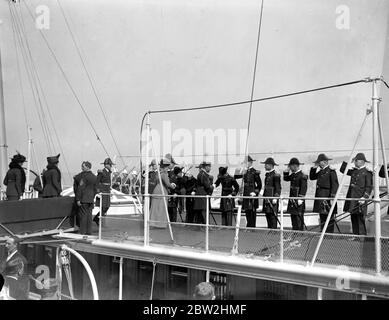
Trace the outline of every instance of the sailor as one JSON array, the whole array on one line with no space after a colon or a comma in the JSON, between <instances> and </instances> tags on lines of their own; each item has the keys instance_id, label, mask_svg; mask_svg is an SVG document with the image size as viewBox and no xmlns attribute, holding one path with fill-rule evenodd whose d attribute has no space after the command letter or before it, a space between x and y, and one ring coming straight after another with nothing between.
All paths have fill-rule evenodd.
<instances>
[{"instance_id":1,"label":"sailor","mask_svg":"<svg viewBox=\"0 0 389 320\"><path fill-rule=\"evenodd\" d=\"M242 208L245 212L247 223L247 227L256 227L256 211L259 206L258 196L262 188L262 181L260 177L260 171L255 169L253 166L254 159L249 155L245 159L244 163L246 167L242 174L235 174L234 177L236 179L243 178L243 197L251 197L254 199L249 199L247 198L243 199L243 203Z\"/></svg>"},{"instance_id":2,"label":"sailor","mask_svg":"<svg viewBox=\"0 0 389 320\"><path fill-rule=\"evenodd\" d=\"M194 201L194 210L196 210L195 217L195 223L201 224L205 224L206 220L207 200L205 195L212 195L213 191L213 186L210 177L211 163L204 161L198 166L199 172L197 178L197 184L195 189L194 194L203 197L196 197ZM209 211L211 208L209 207Z\"/></svg>"},{"instance_id":3,"label":"sailor","mask_svg":"<svg viewBox=\"0 0 389 320\"><path fill-rule=\"evenodd\" d=\"M372 171L366 168L365 164L370 162L366 160L364 153L358 153L353 160L355 167L347 171L347 175L351 176L350 183L346 197L347 198L359 198L360 200L347 200L342 211L351 213L351 219L353 234L360 235L366 235L367 233L365 221L367 210L366 200L370 197L373 187L373 176ZM344 173L347 166L347 162L343 162L340 169L340 172Z\"/></svg>"},{"instance_id":4,"label":"sailor","mask_svg":"<svg viewBox=\"0 0 389 320\"><path fill-rule=\"evenodd\" d=\"M29 279L26 273L27 265L27 261L25 257L18 251L18 245L19 239L7 237L5 244L6 249L8 254L5 260L2 261L0 265L0 273L4 276L5 282L4 286L8 288L9 296L17 300L27 300L29 293Z\"/></svg>"},{"instance_id":5,"label":"sailor","mask_svg":"<svg viewBox=\"0 0 389 320\"><path fill-rule=\"evenodd\" d=\"M48 163L46 169L47 169L44 173L42 178L43 182L43 198L59 197L61 193L62 189L61 184L61 172L58 166L60 154L56 156L47 157L47 161Z\"/></svg>"},{"instance_id":6,"label":"sailor","mask_svg":"<svg viewBox=\"0 0 389 320\"><path fill-rule=\"evenodd\" d=\"M233 213L235 206L235 201L234 197L238 194L239 190L239 185L234 177L230 176L228 172L228 167L219 167L219 174L217 179L215 183L215 187L218 187L221 183L222 187L221 196L227 196L231 198L221 198L220 203L220 208L222 215L222 225L227 226L232 226L232 219Z\"/></svg>"},{"instance_id":7,"label":"sailor","mask_svg":"<svg viewBox=\"0 0 389 320\"><path fill-rule=\"evenodd\" d=\"M328 161L333 159L328 158L325 154L319 154L317 159L314 163L314 166L310 170L309 176L310 180L317 180L316 188L315 197L330 198L334 198L338 189L339 185L336 171L334 168L330 167ZM331 200L315 200L314 203L313 212L319 213L320 219L320 226L322 231L324 226L329 212L331 207ZM326 232L333 233L334 229L335 220L335 216L337 212L337 205L336 203Z\"/></svg>"},{"instance_id":8,"label":"sailor","mask_svg":"<svg viewBox=\"0 0 389 320\"><path fill-rule=\"evenodd\" d=\"M102 197L101 210L102 208L101 216L106 216L107 212L110 208L111 196L112 170L112 167L114 164L110 158L106 158L102 164L105 166L102 170L98 170L97 177L97 193L103 193ZM99 220L100 210L92 220L98 225L99 224ZM97 200L96 205L100 207L100 199L98 196Z\"/></svg>"},{"instance_id":9,"label":"sailor","mask_svg":"<svg viewBox=\"0 0 389 320\"><path fill-rule=\"evenodd\" d=\"M187 196L185 200L186 218L186 223L194 223L195 216L194 205L195 198L191 197L187 197L190 195L195 194L195 190L197 185L197 181L195 177L189 172L188 172L183 175L183 184L185 191L185 193Z\"/></svg>"},{"instance_id":10,"label":"sailor","mask_svg":"<svg viewBox=\"0 0 389 320\"><path fill-rule=\"evenodd\" d=\"M83 173L81 177L80 182L75 195L78 207L79 207L78 212L79 223L80 223L79 233L85 235L92 235L92 213L94 206L94 199L97 192L97 178L91 171L92 166L90 162L84 161L82 164Z\"/></svg>"},{"instance_id":11,"label":"sailor","mask_svg":"<svg viewBox=\"0 0 389 320\"><path fill-rule=\"evenodd\" d=\"M386 166L382 165L379 172L379 176L382 178L386 178L385 175L385 167ZM387 164L386 169L387 171L388 169L388 176L389 174L389 164ZM389 214L389 207L388 205L387 214L388 216Z\"/></svg>"},{"instance_id":12,"label":"sailor","mask_svg":"<svg viewBox=\"0 0 389 320\"><path fill-rule=\"evenodd\" d=\"M289 199L286 213L290 213L292 225L293 230L298 230L303 231L305 226L304 222L305 204L304 198L307 192L307 184L308 176L303 173L300 168L300 165L304 165L296 158L291 158L289 163L285 165L289 168L283 172L283 177L284 181L290 182L290 190L289 197L297 197L302 199Z\"/></svg>"},{"instance_id":13,"label":"sailor","mask_svg":"<svg viewBox=\"0 0 389 320\"><path fill-rule=\"evenodd\" d=\"M19 200L22 196L24 192L26 180L26 176L23 168L22 167L23 163L26 162L26 157L18 153L12 157L9 165L9 169L4 179L3 184L7 187L6 190L7 200Z\"/></svg>"},{"instance_id":14,"label":"sailor","mask_svg":"<svg viewBox=\"0 0 389 320\"><path fill-rule=\"evenodd\" d=\"M73 228L74 226L75 225L80 226L79 221L79 217L78 213L79 207L77 203L76 197L75 196L70 219L70 224ZM84 163L82 163L81 168L81 172L74 176L73 179L73 191L75 195L77 194L80 183L83 176L87 171L85 165L84 167ZM75 217L75 222L74 220Z\"/></svg>"},{"instance_id":15,"label":"sailor","mask_svg":"<svg viewBox=\"0 0 389 320\"><path fill-rule=\"evenodd\" d=\"M263 197L279 197L281 193L281 176L276 172L274 167L279 165L275 163L274 158L268 157L265 161L260 163L265 165L265 176ZM273 229L277 229L277 225L278 217L277 219L278 210L278 206L279 202L278 199L264 199L263 201L262 212L264 212L266 216L268 228Z\"/></svg>"},{"instance_id":16,"label":"sailor","mask_svg":"<svg viewBox=\"0 0 389 320\"><path fill-rule=\"evenodd\" d=\"M175 185L176 187L173 189L169 189L169 194L172 195L168 200L168 210L170 222L177 222L177 218L178 206L179 199L176 196L181 194L182 176L182 167L175 166L170 172L171 172L169 178L170 183Z\"/></svg>"}]
</instances>

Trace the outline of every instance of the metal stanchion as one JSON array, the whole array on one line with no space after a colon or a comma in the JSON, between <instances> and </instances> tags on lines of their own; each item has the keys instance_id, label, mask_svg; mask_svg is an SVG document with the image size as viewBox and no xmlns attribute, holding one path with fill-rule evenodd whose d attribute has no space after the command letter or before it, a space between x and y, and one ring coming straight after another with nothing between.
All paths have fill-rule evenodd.
<instances>
[{"instance_id":1,"label":"metal stanchion","mask_svg":"<svg viewBox=\"0 0 389 320\"><path fill-rule=\"evenodd\" d=\"M284 223L283 218L284 220L283 200L282 196L280 196L280 202L281 206L280 211L280 262L283 262L284 254L283 236Z\"/></svg>"},{"instance_id":2,"label":"metal stanchion","mask_svg":"<svg viewBox=\"0 0 389 320\"><path fill-rule=\"evenodd\" d=\"M123 257L120 257L119 268L119 295L118 300L122 300L123 284Z\"/></svg>"},{"instance_id":3,"label":"metal stanchion","mask_svg":"<svg viewBox=\"0 0 389 320\"><path fill-rule=\"evenodd\" d=\"M205 251L208 252L209 250L209 201L210 197L208 194L206 197L206 232L205 247Z\"/></svg>"},{"instance_id":4,"label":"metal stanchion","mask_svg":"<svg viewBox=\"0 0 389 320\"><path fill-rule=\"evenodd\" d=\"M102 204L103 200L102 197L102 193L99 193L98 195L100 199L99 206L99 240L101 240L102 236L102 219L101 221L102 217Z\"/></svg>"}]
</instances>

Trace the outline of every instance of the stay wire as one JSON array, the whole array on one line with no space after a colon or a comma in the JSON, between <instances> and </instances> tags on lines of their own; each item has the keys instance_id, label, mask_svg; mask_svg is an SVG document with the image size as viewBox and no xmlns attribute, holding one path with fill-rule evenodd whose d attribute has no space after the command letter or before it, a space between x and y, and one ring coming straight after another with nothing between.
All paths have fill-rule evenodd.
<instances>
[{"instance_id":1,"label":"stay wire","mask_svg":"<svg viewBox=\"0 0 389 320\"><path fill-rule=\"evenodd\" d=\"M58 5L66 24L68 30L71 36L72 40L82 64L95 97L108 129L115 146L117 152L122 162L123 166L126 166L116 140L113 134L113 132L105 111L102 104L93 81L92 77L89 72L86 66L85 60L82 55L81 50L76 40L76 38L72 30L69 22L67 18L64 10L59 0L57 0Z\"/></svg>"},{"instance_id":2,"label":"stay wire","mask_svg":"<svg viewBox=\"0 0 389 320\"><path fill-rule=\"evenodd\" d=\"M39 32L41 35L44 41L59 69L63 76L63 77L76 101L81 109L96 137L96 138L102 147L105 153L109 158L110 156L104 144L100 138L98 134L96 129L93 124L78 96L70 82L55 53L51 47L46 37L40 29ZM29 7L24 0L24 4L30 14L31 17L34 21L34 17Z\"/></svg>"},{"instance_id":3,"label":"stay wire","mask_svg":"<svg viewBox=\"0 0 389 320\"><path fill-rule=\"evenodd\" d=\"M32 69L35 75L36 79L37 88L39 88L40 95L41 95L49 117L49 121L51 122L51 126L58 145L60 151L63 156L63 162L66 168L69 177L71 182L72 178L69 167L64 150L57 131L55 125L50 108L48 104L47 100L37 69L33 60L30 47L28 46L29 53L31 60ZM52 149L52 153L55 149L55 144L51 134L49 125L47 122L48 132L48 133L51 139ZM24 20L21 12L20 11L20 14L23 24L25 30L25 25ZM45 117L44 121L48 122ZM42 110L43 114L46 113ZM41 109L43 109L43 104ZM26 33L25 36L26 38Z\"/></svg>"}]
</instances>

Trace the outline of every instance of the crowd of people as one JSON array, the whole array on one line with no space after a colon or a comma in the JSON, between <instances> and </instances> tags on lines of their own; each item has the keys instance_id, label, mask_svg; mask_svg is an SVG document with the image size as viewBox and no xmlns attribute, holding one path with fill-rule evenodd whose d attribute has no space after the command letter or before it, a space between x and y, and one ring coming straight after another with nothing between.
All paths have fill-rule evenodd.
<instances>
[{"instance_id":1,"label":"crowd of people","mask_svg":"<svg viewBox=\"0 0 389 320\"><path fill-rule=\"evenodd\" d=\"M177 164L171 154L167 154L158 164L154 159L149 166L149 178L148 191L150 195L150 226L154 228L166 228L169 222L177 222L177 216L185 211L185 223L205 224L206 218L207 203L217 187L221 185L221 193L220 208L223 225L231 226L236 205L235 198L237 197L247 220L247 227L255 229L260 195L265 198L262 202L262 211L266 217L268 229L277 229L279 206L279 199L281 192L281 179L290 183L289 196L299 199L289 199L286 212L290 214L293 230L304 230L305 197L307 192L309 180L316 181L315 198L334 198L339 186L336 170L329 165L330 158L323 154L319 154L307 176L299 167L303 164L296 158L291 158L281 176L274 168L278 165L272 157L268 158L263 162L265 169L264 179L262 183L261 172L253 167L254 159L249 155L244 159L243 168L232 175L228 174L228 167L220 167L216 181L211 174L211 162L204 161L196 167L199 171L196 177L187 170ZM102 207L101 215L105 216L110 206L112 182L112 160L108 158L103 162L104 168L95 175L92 171L92 165L88 160L82 163L81 172L74 177L73 186L75 197L72 214L75 219L71 219L78 227L81 234L90 235L92 231L92 222L99 224L99 213L93 219L92 212L95 205ZM367 159L363 153L358 153L353 160L354 167L346 172L351 178L346 198L358 198L359 200L346 200L343 211L350 213L353 233L367 235L365 220L367 212L367 201L371 195L373 187L373 175L371 170L366 167ZM47 157L47 166L40 176L35 179L34 188L42 198L51 198L60 196L62 190L61 183L61 172L58 167L60 155ZM18 152L11 160L8 171L4 179L7 200L20 200L25 189L26 177L23 167L26 158ZM319 213L321 229L323 228L332 204L330 200L314 199L313 212ZM326 232L333 233L338 208L336 203ZM141 194L145 193L145 177L143 173L141 189ZM344 174L348 163L343 162L339 171ZM385 178L385 166L382 166L379 175ZM101 198L97 196L97 204L94 199L97 193L102 193ZM237 183L237 179L242 179L242 184ZM243 199L239 199L238 194L243 195ZM183 194L187 197L176 197Z\"/></svg>"},{"instance_id":2,"label":"crowd of people","mask_svg":"<svg viewBox=\"0 0 389 320\"><path fill-rule=\"evenodd\" d=\"M255 228L260 195L265 198L262 203L262 211L266 217L268 229L277 229L279 208L280 204L278 198L281 194L281 179L289 183L289 196L298 199L289 199L286 212L290 215L293 230L305 230L304 215L306 208L305 198L307 193L309 180L316 182L315 198L334 198L339 187L338 176L335 168L329 165L330 158L324 154L319 154L308 174L303 173L299 166L303 165L295 156L286 164L287 168L282 174L277 173L275 169L278 165L272 157L268 158L262 163L265 167L264 181L262 183L261 172L253 167L254 160L249 154L244 161L244 168L232 176L228 172L228 167L219 167L219 173L215 182L211 173L211 163L205 161L196 167L199 171L196 178L189 172L183 172L183 168L176 163L171 155L167 154L160 162L158 166L154 159L149 166L150 225L155 228L166 228L169 222L177 222L177 212L186 212L185 223L205 224L208 196L212 196L215 188L221 185L221 195L220 208L223 225L231 226L233 214L235 209L235 197L241 205L247 219L247 227ZM368 161L363 153L359 153L352 159L354 166L345 173L350 176L350 183L346 197L359 200L346 200L343 210L350 214L353 234L366 235L367 231L365 222L367 211L367 201L371 196L373 188L373 172L365 166ZM320 226L322 231L332 205L332 200L314 199L313 212L319 214ZM326 232L334 233L335 219L338 209L336 203ZM339 171L344 174L348 163L343 162ZM380 177L385 178L385 166L382 166L379 173ZM243 199L236 197L239 192L243 195ZM242 179L242 184L237 183L237 179ZM185 200L177 195L186 195ZM167 198L160 195L170 195Z\"/></svg>"}]
</instances>

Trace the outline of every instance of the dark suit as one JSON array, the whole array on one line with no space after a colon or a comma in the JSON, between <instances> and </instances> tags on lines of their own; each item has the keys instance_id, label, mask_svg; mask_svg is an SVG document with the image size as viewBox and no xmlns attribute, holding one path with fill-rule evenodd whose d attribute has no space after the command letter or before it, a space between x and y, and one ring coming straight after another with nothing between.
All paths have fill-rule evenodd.
<instances>
[{"instance_id":1,"label":"dark suit","mask_svg":"<svg viewBox=\"0 0 389 320\"><path fill-rule=\"evenodd\" d=\"M196 210L195 217L195 223L206 223L206 212L207 202L206 195L212 195L213 191L213 188L210 176L205 170L201 170L197 177L197 183L195 191L197 195L201 195L204 197L196 197L194 201L194 210ZM209 210L211 210L210 203L208 203L209 207Z\"/></svg>"},{"instance_id":2,"label":"dark suit","mask_svg":"<svg viewBox=\"0 0 389 320\"><path fill-rule=\"evenodd\" d=\"M43 192L42 196L45 198L54 197L58 197L62 191L61 182L61 173L58 167L57 167L53 165L48 165L46 170L43 174L42 178L43 182Z\"/></svg>"},{"instance_id":3,"label":"dark suit","mask_svg":"<svg viewBox=\"0 0 389 320\"><path fill-rule=\"evenodd\" d=\"M85 234L90 235L92 230L91 223L92 225L92 213L94 205L94 198L97 192L97 178L91 171L83 172L76 194L76 201L80 201L81 205L79 208L78 213L80 224L80 228L79 230L80 234Z\"/></svg>"},{"instance_id":4,"label":"dark suit","mask_svg":"<svg viewBox=\"0 0 389 320\"><path fill-rule=\"evenodd\" d=\"M25 257L17 251L12 257L8 259L8 257L1 262L0 267L0 273L4 276L5 282L5 286L9 287L9 295L13 298L17 300L27 300L29 293L29 279L27 273L26 275L27 262Z\"/></svg>"},{"instance_id":5,"label":"dark suit","mask_svg":"<svg viewBox=\"0 0 389 320\"><path fill-rule=\"evenodd\" d=\"M281 193L281 176L273 170L265 173L265 177L264 186L264 190L263 197L279 197ZM279 203L278 199L274 205L273 203L273 199L263 199L263 207L262 211L266 214L268 228L275 229L277 228L277 216Z\"/></svg>"},{"instance_id":6,"label":"dark suit","mask_svg":"<svg viewBox=\"0 0 389 320\"><path fill-rule=\"evenodd\" d=\"M219 175L215 183L217 188L221 183L222 189L221 196L228 196L230 195L235 196L239 191L239 185L235 179L227 173L227 174L223 175ZM226 198L221 198L220 201L220 209L222 213L222 225L228 226L232 226L232 219L233 211L235 207L235 199L233 198L230 199Z\"/></svg>"},{"instance_id":7,"label":"dark suit","mask_svg":"<svg viewBox=\"0 0 389 320\"><path fill-rule=\"evenodd\" d=\"M331 198L335 197L337 190L339 186L337 175L335 169L331 168L328 165L327 167L318 171L317 172L317 168L312 167L310 171L310 180L317 180L316 190L315 197L324 197ZM315 200L314 203L313 212L319 213L321 230L322 230L326 221L329 212L331 207L331 200ZM337 212L337 205L335 205L333 213L329 224L327 230L328 233L333 233L334 229L335 220L335 216Z\"/></svg>"},{"instance_id":8,"label":"dark suit","mask_svg":"<svg viewBox=\"0 0 389 320\"><path fill-rule=\"evenodd\" d=\"M101 211L102 216L105 216L110 206L110 202L111 198L110 194L111 190L111 173L112 172L105 168L103 169L98 171L97 178L97 193L105 193L105 195L102 195L102 213ZM98 206L100 206L100 200L98 197L96 204Z\"/></svg>"},{"instance_id":9,"label":"dark suit","mask_svg":"<svg viewBox=\"0 0 389 320\"><path fill-rule=\"evenodd\" d=\"M255 169L251 166L243 175L235 175L234 178L238 179L243 177L243 196L249 196L253 192L258 196L262 188L262 182L260 176L260 172ZM243 203L242 208L245 212L247 223L247 227L256 227L256 211L259 206L259 202L257 197L254 199L243 199Z\"/></svg>"},{"instance_id":10,"label":"dark suit","mask_svg":"<svg viewBox=\"0 0 389 320\"><path fill-rule=\"evenodd\" d=\"M283 175L284 181L290 182L290 190L289 197L305 197L307 190L307 181L308 177L301 170L295 173L291 172L284 172ZM290 199L288 202L287 212L291 215L292 226L293 230L299 230L304 231L304 223L305 203L304 199L301 205L299 205L297 200Z\"/></svg>"},{"instance_id":11,"label":"dark suit","mask_svg":"<svg viewBox=\"0 0 389 320\"><path fill-rule=\"evenodd\" d=\"M354 168L348 170L347 175L351 176L349 188L347 193L346 198L363 198L367 199L369 198L373 188L373 176L371 171L364 167L360 169ZM343 210L351 213L351 218L353 233L359 235L366 235L367 233L365 222L367 211L367 205L360 205L358 201L350 200L351 201L346 201ZM340 171L344 174L347 164L347 163L343 161Z\"/></svg>"},{"instance_id":12,"label":"dark suit","mask_svg":"<svg viewBox=\"0 0 389 320\"><path fill-rule=\"evenodd\" d=\"M194 204L195 199L192 197L186 197L185 201L186 217L186 223L193 223L195 219L195 215ZM197 181L194 177L189 178L188 176L184 176L183 179L183 184L185 191L186 196L190 195L196 189Z\"/></svg>"}]
</instances>

